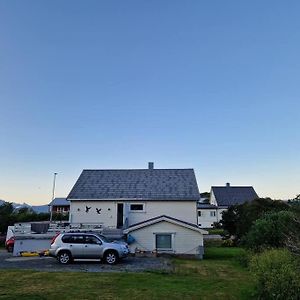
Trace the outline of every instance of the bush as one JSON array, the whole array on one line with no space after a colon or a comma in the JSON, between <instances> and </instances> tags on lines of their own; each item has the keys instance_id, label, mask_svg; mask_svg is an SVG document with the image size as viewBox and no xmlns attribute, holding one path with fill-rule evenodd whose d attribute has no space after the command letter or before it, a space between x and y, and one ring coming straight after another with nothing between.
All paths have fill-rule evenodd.
<instances>
[{"instance_id":1,"label":"bush","mask_svg":"<svg viewBox=\"0 0 300 300\"><path fill-rule=\"evenodd\" d=\"M231 239L225 239L224 241L223 239L222 246L225 247L235 247L236 246L233 240Z\"/></svg>"},{"instance_id":2,"label":"bush","mask_svg":"<svg viewBox=\"0 0 300 300\"><path fill-rule=\"evenodd\" d=\"M240 253L237 255L236 259L239 264L243 267L249 267L249 266L253 253L244 249L241 249Z\"/></svg>"},{"instance_id":3,"label":"bush","mask_svg":"<svg viewBox=\"0 0 300 300\"><path fill-rule=\"evenodd\" d=\"M257 219L261 218L266 214L271 212L286 211L291 210L291 206L282 201L274 200L267 198L261 198L239 205L230 206L228 210L222 213L222 220L220 221L223 229L227 232L229 237L234 237L236 243L238 244L243 236L248 233L251 227Z\"/></svg>"},{"instance_id":4,"label":"bush","mask_svg":"<svg viewBox=\"0 0 300 300\"><path fill-rule=\"evenodd\" d=\"M204 242L205 249L207 247L218 247L222 246L223 241L220 239L205 239Z\"/></svg>"},{"instance_id":5,"label":"bush","mask_svg":"<svg viewBox=\"0 0 300 300\"><path fill-rule=\"evenodd\" d=\"M248 248L258 251L262 250L266 248L273 248L284 247L286 242L287 238L294 229L299 226L295 220L295 216L292 212L286 211L279 211L281 212L276 212L265 215L263 218L257 220L242 240L242 243Z\"/></svg>"},{"instance_id":6,"label":"bush","mask_svg":"<svg viewBox=\"0 0 300 300\"><path fill-rule=\"evenodd\" d=\"M254 274L256 281L259 299L287 299L291 300L295 299L299 299L300 289L299 266L295 257L287 250L272 249L274 250L268 250L253 256L250 262L250 269Z\"/></svg>"},{"instance_id":7,"label":"bush","mask_svg":"<svg viewBox=\"0 0 300 300\"><path fill-rule=\"evenodd\" d=\"M215 228L212 228L207 230L209 233L209 234L214 235L222 235L224 234L224 230L222 229Z\"/></svg>"}]
</instances>

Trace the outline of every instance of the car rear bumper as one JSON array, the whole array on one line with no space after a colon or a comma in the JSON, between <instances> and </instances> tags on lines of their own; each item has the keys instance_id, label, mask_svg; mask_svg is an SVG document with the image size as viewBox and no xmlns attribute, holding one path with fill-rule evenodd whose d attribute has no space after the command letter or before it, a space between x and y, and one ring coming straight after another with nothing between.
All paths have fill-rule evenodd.
<instances>
[{"instance_id":1,"label":"car rear bumper","mask_svg":"<svg viewBox=\"0 0 300 300\"><path fill-rule=\"evenodd\" d=\"M56 257L56 255L55 250L51 249L49 249L49 256L52 257Z\"/></svg>"}]
</instances>

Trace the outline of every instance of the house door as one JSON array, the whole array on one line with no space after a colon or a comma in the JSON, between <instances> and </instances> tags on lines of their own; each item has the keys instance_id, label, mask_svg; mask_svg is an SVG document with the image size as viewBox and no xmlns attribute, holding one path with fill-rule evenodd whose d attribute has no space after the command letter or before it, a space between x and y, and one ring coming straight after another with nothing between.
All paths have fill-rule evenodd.
<instances>
[{"instance_id":1,"label":"house door","mask_svg":"<svg viewBox=\"0 0 300 300\"><path fill-rule=\"evenodd\" d=\"M122 228L123 226L123 216L124 204L122 203L118 203L117 206L117 228Z\"/></svg>"}]
</instances>

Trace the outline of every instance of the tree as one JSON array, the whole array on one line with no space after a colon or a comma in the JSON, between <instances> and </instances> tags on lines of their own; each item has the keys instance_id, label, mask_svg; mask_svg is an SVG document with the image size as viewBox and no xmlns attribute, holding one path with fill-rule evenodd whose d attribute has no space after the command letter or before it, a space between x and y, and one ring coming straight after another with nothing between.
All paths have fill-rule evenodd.
<instances>
[{"instance_id":1,"label":"tree","mask_svg":"<svg viewBox=\"0 0 300 300\"><path fill-rule=\"evenodd\" d=\"M12 203L4 202L0 207L0 233L6 233L7 231L7 227L11 225L13 225L18 222L44 221L48 221L50 217L50 213L37 213L32 210L32 209L25 207L21 208L17 210L14 210ZM59 219L63 220L65 218L63 217Z\"/></svg>"},{"instance_id":2,"label":"tree","mask_svg":"<svg viewBox=\"0 0 300 300\"><path fill-rule=\"evenodd\" d=\"M267 213L285 210L291 210L290 206L286 203L282 201L277 200L273 200L269 198L260 198L254 200L251 202L247 202L243 204L230 206L228 210L223 212L221 223L224 230L228 233L228 237L233 237L235 242L239 243L242 237L248 232L255 221L263 216Z\"/></svg>"},{"instance_id":3,"label":"tree","mask_svg":"<svg viewBox=\"0 0 300 300\"><path fill-rule=\"evenodd\" d=\"M13 220L11 216L13 212L14 209L12 203L4 202L0 207L0 233L4 233L7 231L7 227L10 225L13 225Z\"/></svg>"},{"instance_id":4,"label":"tree","mask_svg":"<svg viewBox=\"0 0 300 300\"><path fill-rule=\"evenodd\" d=\"M247 247L253 250L258 251L262 250L266 248L276 248L285 247L287 244L288 237L290 237L292 232L295 232L296 236L300 234L300 227L296 220L296 216L293 212L289 211L281 211L277 212L272 212L257 220L255 222L246 235L242 239L242 243Z\"/></svg>"}]
</instances>

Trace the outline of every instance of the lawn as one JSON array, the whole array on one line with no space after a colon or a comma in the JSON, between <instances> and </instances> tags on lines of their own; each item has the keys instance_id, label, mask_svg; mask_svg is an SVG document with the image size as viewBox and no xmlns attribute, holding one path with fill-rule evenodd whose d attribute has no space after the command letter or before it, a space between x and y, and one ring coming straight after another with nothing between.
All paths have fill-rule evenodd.
<instances>
[{"instance_id":1,"label":"lawn","mask_svg":"<svg viewBox=\"0 0 300 300\"><path fill-rule=\"evenodd\" d=\"M157 273L153 272L137 273L75 273L22 271L22 270L0 271L0 299L122 299L235 299L250 299L254 289L252 279L246 269L239 266L234 257L241 251L237 248L216 248L212 247L207 249L206 257L203 261L183 259L174 259L174 273Z\"/></svg>"}]
</instances>

